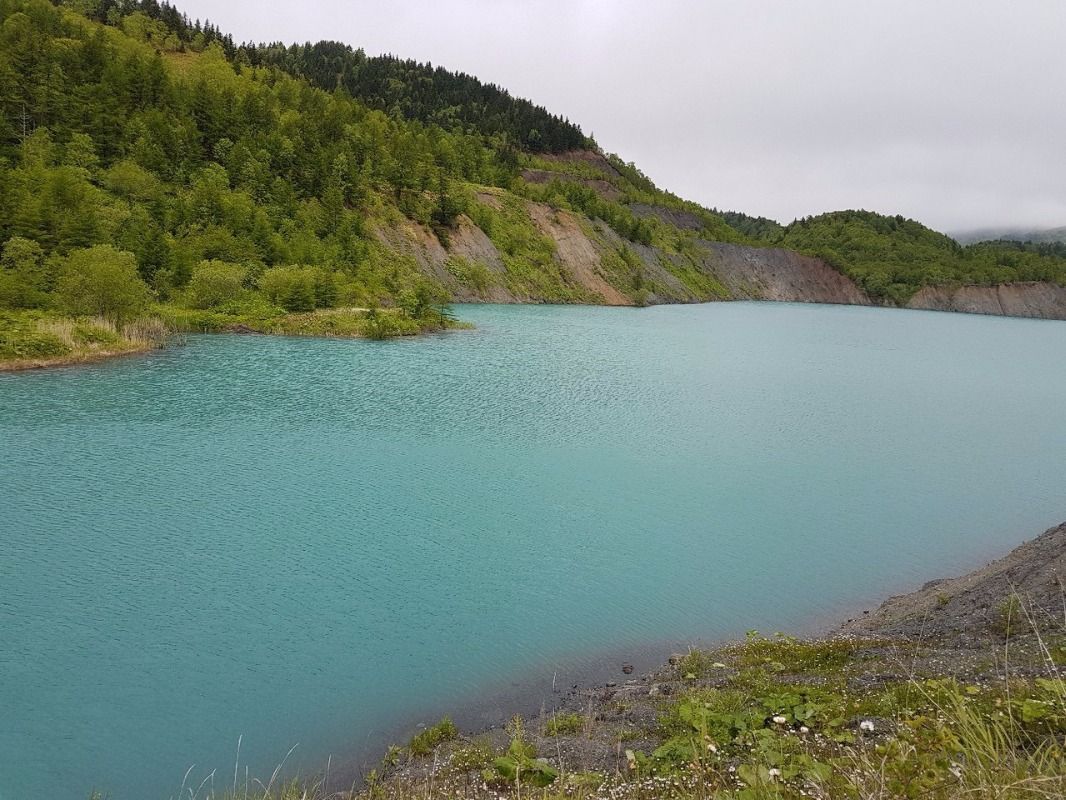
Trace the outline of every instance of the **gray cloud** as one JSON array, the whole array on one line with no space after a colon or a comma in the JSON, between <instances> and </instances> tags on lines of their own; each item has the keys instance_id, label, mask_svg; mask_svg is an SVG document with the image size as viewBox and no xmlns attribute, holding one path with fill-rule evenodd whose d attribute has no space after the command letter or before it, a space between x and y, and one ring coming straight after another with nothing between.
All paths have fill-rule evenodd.
<instances>
[{"instance_id":1,"label":"gray cloud","mask_svg":"<svg viewBox=\"0 0 1066 800\"><path fill-rule=\"evenodd\" d=\"M272 7L253 0L179 0L178 5L192 17L209 18L239 40L273 41L342 40L373 54L386 52L459 69L501 85L581 124L603 147L637 163L660 186L705 204L786 220L828 210L859 207L912 216L944 231L992 225L1054 226L1066 224L1066 101L1066 4L1060 0L809 0L662 0L652 3L629 0L475 0L383 2L314 0Z\"/></svg>"}]
</instances>

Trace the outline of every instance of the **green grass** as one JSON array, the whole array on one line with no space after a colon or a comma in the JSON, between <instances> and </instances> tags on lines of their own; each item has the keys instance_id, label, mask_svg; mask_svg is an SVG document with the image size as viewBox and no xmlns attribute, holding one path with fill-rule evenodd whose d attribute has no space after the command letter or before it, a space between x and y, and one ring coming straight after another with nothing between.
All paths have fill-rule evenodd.
<instances>
[{"instance_id":1,"label":"green grass","mask_svg":"<svg viewBox=\"0 0 1066 800\"><path fill-rule=\"evenodd\" d=\"M470 324L457 321L446 316L428 315L423 318L413 318L396 309L334 308L298 313L287 313L276 307L261 305L221 310L199 310L168 306L157 306L157 314L176 330L187 332L221 333L237 330L246 330L263 334L338 338L359 337L382 339L442 330L470 328Z\"/></svg>"},{"instance_id":2,"label":"green grass","mask_svg":"<svg viewBox=\"0 0 1066 800\"><path fill-rule=\"evenodd\" d=\"M7 361L50 358L68 354L72 350L59 337L43 329L40 323L48 318L38 313L30 312L0 312L0 360Z\"/></svg>"},{"instance_id":3,"label":"green grass","mask_svg":"<svg viewBox=\"0 0 1066 800\"><path fill-rule=\"evenodd\" d=\"M459 734L458 729L449 717L444 717L436 725L429 727L412 737L408 744L408 750L414 756L418 757L425 756L431 753L435 747L442 743L456 739Z\"/></svg>"},{"instance_id":4,"label":"green grass","mask_svg":"<svg viewBox=\"0 0 1066 800\"><path fill-rule=\"evenodd\" d=\"M602 300L580 286L574 284L557 259L555 241L540 233L526 209L526 201L513 195L500 193L496 195L497 203L473 202L468 210L469 215L486 234L497 248L506 268L505 286L517 298L562 303L596 303Z\"/></svg>"},{"instance_id":5,"label":"green grass","mask_svg":"<svg viewBox=\"0 0 1066 800\"><path fill-rule=\"evenodd\" d=\"M546 723L544 727L545 736L556 737L554 736L574 734L579 732L585 727L585 716L575 713L558 713L551 716Z\"/></svg>"},{"instance_id":6,"label":"green grass","mask_svg":"<svg viewBox=\"0 0 1066 800\"><path fill-rule=\"evenodd\" d=\"M13 367L69 363L91 360L106 355L144 350L161 345L167 333L165 326L156 318L138 320L119 326L104 318L74 318L43 311L0 311L0 366Z\"/></svg>"}]
</instances>

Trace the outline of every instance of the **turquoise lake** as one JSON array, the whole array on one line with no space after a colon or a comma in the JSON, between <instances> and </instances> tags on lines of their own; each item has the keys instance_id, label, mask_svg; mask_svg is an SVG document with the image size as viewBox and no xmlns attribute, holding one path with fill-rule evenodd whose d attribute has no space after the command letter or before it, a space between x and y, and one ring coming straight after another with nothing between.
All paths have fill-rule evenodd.
<instances>
[{"instance_id":1,"label":"turquoise lake","mask_svg":"<svg viewBox=\"0 0 1066 800\"><path fill-rule=\"evenodd\" d=\"M239 336L194 336L181 347L98 365L0 377L0 798L85 798L94 786L121 800L175 797L190 766L187 785L229 786L235 769L266 777L295 744L287 765L307 771L344 768L391 737L492 692L514 692L628 650L659 661L678 644L757 630L796 630L836 620L926 580L971 569L1066 518L1066 323L849 307L734 303L633 309L532 306L462 306L456 310L478 330L385 343Z\"/></svg>"}]
</instances>

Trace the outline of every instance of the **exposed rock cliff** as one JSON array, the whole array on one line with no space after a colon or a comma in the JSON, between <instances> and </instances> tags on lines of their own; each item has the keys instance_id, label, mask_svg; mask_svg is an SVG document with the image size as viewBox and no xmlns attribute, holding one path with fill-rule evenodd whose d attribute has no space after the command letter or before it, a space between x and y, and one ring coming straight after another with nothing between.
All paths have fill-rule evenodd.
<instances>
[{"instance_id":1,"label":"exposed rock cliff","mask_svg":"<svg viewBox=\"0 0 1066 800\"><path fill-rule=\"evenodd\" d=\"M759 299L782 301L870 305L870 300L854 282L821 260L778 248L759 248L716 242L701 242L710 255L705 265L729 289L733 299Z\"/></svg>"},{"instance_id":2,"label":"exposed rock cliff","mask_svg":"<svg viewBox=\"0 0 1066 800\"><path fill-rule=\"evenodd\" d=\"M526 200L521 206L532 232L550 242L555 278L559 286L576 291L584 301L609 305L632 305L642 303L684 303L717 300L744 299L869 305L870 301L855 283L820 260L777 248L762 248L697 239L682 252L669 252L660 248L625 241L606 225L573 212ZM464 214L449 233L446 247L430 229L409 221L378 230L379 239L397 254L415 259L420 270L447 286L458 302L539 302L556 300L550 295L538 295L515 285L508 271L506 257L492 239ZM457 260L473 265L485 277L481 286L473 287L455 267ZM499 209L499 198L483 193L478 201ZM629 262L620 256L628 253Z\"/></svg>"},{"instance_id":3,"label":"exposed rock cliff","mask_svg":"<svg viewBox=\"0 0 1066 800\"><path fill-rule=\"evenodd\" d=\"M625 241L606 224L575 212L532 201L511 199L527 237L539 237L551 249L550 259L534 268L540 275L534 284L517 279L509 266L521 262L521 257L501 251L501 245L464 214L445 238L446 245L428 228L408 220L380 229L377 236L391 251L414 260L420 270L446 286L459 302L584 302L609 305L705 302L715 300L760 300L865 305L873 302L854 281L822 260L782 248L759 247L708 240L700 216L687 211L637 204L629 206L636 216L651 217L689 234L686 246L677 251ZM1048 283L1023 283L992 286L925 287L912 296L907 308L1066 320L1066 287ZM476 201L504 214L504 195L483 190ZM613 168L605 161L583 160L605 173ZM471 270L479 279L471 281Z\"/></svg>"},{"instance_id":4,"label":"exposed rock cliff","mask_svg":"<svg viewBox=\"0 0 1066 800\"><path fill-rule=\"evenodd\" d=\"M993 286L926 287L918 291L907 304L909 308L1049 319L1066 319L1066 287L1048 283L1021 283Z\"/></svg>"}]
</instances>

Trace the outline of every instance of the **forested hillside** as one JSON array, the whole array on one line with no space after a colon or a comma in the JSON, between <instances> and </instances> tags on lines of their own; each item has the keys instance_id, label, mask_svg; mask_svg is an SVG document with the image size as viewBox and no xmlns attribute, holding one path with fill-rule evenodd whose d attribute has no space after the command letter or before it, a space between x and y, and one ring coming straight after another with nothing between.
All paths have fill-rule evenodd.
<instances>
[{"instance_id":1,"label":"forested hillside","mask_svg":"<svg viewBox=\"0 0 1066 800\"><path fill-rule=\"evenodd\" d=\"M124 314L134 315L151 299L190 309L266 314L274 310L304 313L318 308L396 306L424 311L458 294L479 296L498 283L509 299L604 303L603 294L588 290L593 270L618 302L636 302L655 288L626 244L659 241L676 255L682 244L670 226L635 216L625 201L656 191L634 167L583 150L593 161L570 160L547 151L576 142L579 130L522 101L467 78L324 46L289 50L237 46L210 25L190 23L170 6L145 3L5 1L0 4L0 95L5 105L0 130L0 241L5 242L0 302L10 308L91 309L83 298L70 298L65 273L135 264L136 272L117 281L138 287ZM607 236L608 264L578 264L591 274L584 282L563 268L536 201L543 201L591 236ZM334 50L342 61L367 67L353 86L375 86L379 80L402 87L388 97L371 89L370 105L341 87L328 92L289 72L320 72ZM425 235L438 250L474 237L500 269L458 253L427 269ZM684 299L719 297L715 283L686 263L670 269L683 274ZM515 147L519 122L543 126L541 156ZM450 97L481 126L443 125ZM477 112L464 93L474 85L500 114ZM591 171L613 190L610 197L571 179ZM548 183L528 183L520 177L527 167L547 167L553 177ZM719 217L704 211L707 228L721 238L735 236ZM416 253L397 240L411 231L424 238ZM432 75L452 90L421 87L419 75ZM387 102L401 107L388 113L370 106ZM403 68L408 80L380 78Z\"/></svg>"},{"instance_id":2,"label":"forested hillside","mask_svg":"<svg viewBox=\"0 0 1066 800\"><path fill-rule=\"evenodd\" d=\"M1014 242L983 242L963 247L947 236L901 216L886 216L864 211L840 211L796 221L768 239L783 246L821 257L856 280L873 298L904 305L920 287L960 284L988 285L1033 281L1048 281L1066 285L1066 248L1054 245L1030 245Z\"/></svg>"},{"instance_id":3,"label":"forested hillside","mask_svg":"<svg viewBox=\"0 0 1066 800\"><path fill-rule=\"evenodd\" d=\"M40 329L42 315L100 316L117 328L150 312L177 327L386 335L448 324L449 300L636 304L742 298L904 304L921 286L1034 281L1064 282L1066 259L1054 248L991 242L965 248L913 221L861 212L838 212L781 226L773 220L705 209L659 189L633 164L600 152L574 124L472 77L389 57L372 58L345 45L239 45L208 22L190 21L172 6L149 0L0 0L0 309L8 309L0 338L0 361L34 350L62 350L50 334L26 349L27 333ZM1037 315L1059 315L1057 298ZM825 265L856 280L863 291Z\"/></svg>"}]
</instances>

